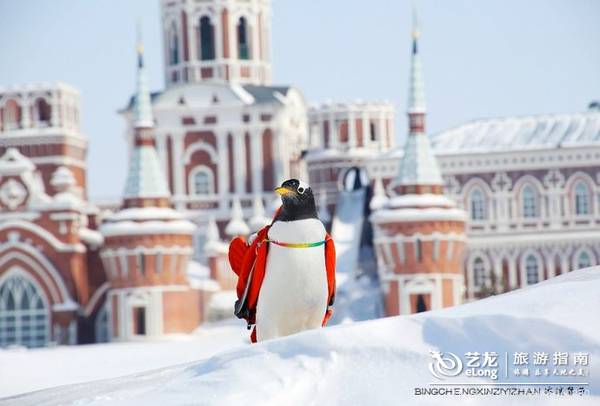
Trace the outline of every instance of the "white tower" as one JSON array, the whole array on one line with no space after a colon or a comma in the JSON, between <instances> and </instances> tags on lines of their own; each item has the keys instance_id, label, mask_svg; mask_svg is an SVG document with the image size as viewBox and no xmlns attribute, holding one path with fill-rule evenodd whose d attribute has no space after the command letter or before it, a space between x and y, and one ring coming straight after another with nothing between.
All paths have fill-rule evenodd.
<instances>
[{"instance_id":1,"label":"white tower","mask_svg":"<svg viewBox=\"0 0 600 406\"><path fill-rule=\"evenodd\" d=\"M201 2L188 0L175 1L169 0L162 0L162 14L165 61L165 79L168 87L176 84L206 81L229 82L259 85L269 85L271 81L271 13L270 0L205 0Z\"/></svg>"}]
</instances>

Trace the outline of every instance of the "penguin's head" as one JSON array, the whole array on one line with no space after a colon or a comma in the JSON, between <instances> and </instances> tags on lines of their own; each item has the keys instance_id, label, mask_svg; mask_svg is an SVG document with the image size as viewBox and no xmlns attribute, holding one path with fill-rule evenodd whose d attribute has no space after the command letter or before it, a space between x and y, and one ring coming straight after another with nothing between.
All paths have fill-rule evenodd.
<instances>
[{"instance_id":1,"label":"penguin's head","mask_svg":"<svg viewBox=\"0 0 600 406\"><path fill-rule=\"evenodd\" d=\"M299 220L309 218L318 218L316 208L315 202L312 190L308 184L297 179L291 179L283 182L281 186L276 188L275 192L280 195L283 203L281 211L275 220L288 221Z\"/></svg>"}]
</instances>

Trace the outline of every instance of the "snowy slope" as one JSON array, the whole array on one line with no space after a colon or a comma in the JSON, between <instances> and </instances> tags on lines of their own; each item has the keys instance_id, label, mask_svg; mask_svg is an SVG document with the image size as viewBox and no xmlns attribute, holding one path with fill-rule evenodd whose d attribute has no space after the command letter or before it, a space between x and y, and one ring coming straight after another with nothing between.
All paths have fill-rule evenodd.
<instances>
[{"instance_id":1,"label":"snowy slope","mask_svg":"<svg viewBox=\"0 0 600 406\"><path fill-rule=\"evenodd\" d=\"M248 404L274 405L339 404L345 405L464 404L600 404L600 267L572 272L535 286L462 306L408 317L397 317L337 326L227 351L203 361L169 367L147 373L121 378L56 388L5 400L4 405L40 405L63 404L92 405L142 405L202 404L219 405ZM413 387L425 387L434 380L428 370L430 348L459 353L466 351L543 351L588 352L590 359L589 376L581 378L590 383L591 397L565 397L523 396L504 398L489 396L453 397L443 396L415 397ZM525 381L540 382L549 378L521 377ZM463 376L456 379L463 383L468 379ZM471 378L468 382L489 382Z\"/></svg>"},{"instance_id":2,"label":"snowy slope","mask_svg":"<svg viewBox=\"0 0 600 406\"><path fill-rule=\"evenodd\" d=\"M364 220L364 209L365 205L366 189L362 188L361 189L350 191L340 191L338 195L336 213L332 223L331 236L335 242L336 250L336 269L338 273L350 274L356 270L359 256L359 250L361 234Z\"/></svg>"}]
</instances>

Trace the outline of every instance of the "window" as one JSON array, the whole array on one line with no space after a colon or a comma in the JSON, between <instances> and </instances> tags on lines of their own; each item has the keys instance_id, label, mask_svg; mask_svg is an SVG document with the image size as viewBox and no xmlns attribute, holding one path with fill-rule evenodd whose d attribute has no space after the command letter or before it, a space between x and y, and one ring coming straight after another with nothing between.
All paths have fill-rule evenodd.
<instances>
[{"instance_id":1,"label":"window","mask_svg":"<svg viewBox=\"0 0 600 406\"><path fill-rule=\"evenodd\" d=\"M179 40L177 32L177 27L175 23L173 23L170 30L169 35L169 65L175 65L179 63Z\"/></svg>"},{"instance_id":2,"label":"window","mask_svg":"<svg viewBox=\"0 0 600 406\"><path fill-rule=\"evenodd\" d=\"M376 131L375 124L371 122L369 127L370 129L370 140L372 141L376 141L377 137L376 135Z\"/></svg>"},{"instance_id":3,"label":"window","mask_svg":"<svg viewBox=\"0 0 600 406\"><path fill-rule=\"evenodd\" d=\"M0 347L16 344L32 347L40 347L47 345L49 330L49 315L43 291L26 277L15 273L6 278L0 286Z\"/></svg>"},{"instance_id":4,"label":"window","mask_svg":"<svg viewBox=\"0 0 600 406\"><path fill-rule=\"evenodd\" d=\"M582 251L579 255L577 261L577 268L575 269L580 269L587 268L591 266L592 266L590 254L586 251Z\"/></svg>"},{"instance_id":5,"label":"window","mask_svg":"<svg viewBox=\"0 0 600 406\"><path fill-rule=\"evenodd\" d=\"M145 257L143 253L138 253L136 256L137 267L140 274L140 275L144 275L145 271Z\"/></svg>"},{"instance_id":6,"label":"window","mask_svg":"<svg viewBox=\"0 0 600 406\"><path fill-rule=\"evenodd\" d=\"M214 32L214 27L211 23L209 17L203 16L200 20L200 40L199 42L201 47L200 54L201 60L211 60L215 59Z\"/></svg>"},{"instance_id":7,"label":"window","mask_svg":"<svg viewBox=\"0 0 600 406\"><path fill-rule=\"evenodd\" d=\"M417 295L416 306L416 313L424 312L427 311L427 308L424 297L422 294L418 294L420 295Z\"/></svg>"},{"instance_id":8,"label":"window","mask_svg":"<svg viewBox=\"0 0 600 406\"><path fill-rule=\"evenodd\" d=\"M486 283L487 278L486 271L485 263L481 257L476 257L473 263L473 283L476 288L482 288Z\"/></svg>"},{"instance_id":9,"label":"window","mask_svg":"<svg viewBox=\"0 0 600 406\"><path fill-rule=\"evenodd\" d=\"M110 326L107 308L108 304L105 304L99 311L96 317L95 325L95 329L96 341L98 343L106 342L110 341L110 329L109 331Z\"/></svg>"},{"instance_id":10,"label":"window","mask_svg":"<svg viewBox=\"0 0 600 406\"><path fill-rule=\"evenodd\" d=\"M49 124L51 113L51 109L50 105L46 101L46 100L42 98L38 98L35 103L36 124L39 126L46 126Z\"/></svg>"},{"instance_id":11,"label":"window","mask_svg":"<svg viewBox=\"0 0 600 406\"><path fill-rule=\"evenodd\" d=\"M528 218L533 218L537 217L537 199L536 194L533 188L529 184L523 188L522 197L522 211L523 217Z\"/></svg>"},{"instance_id":12,"label":"window","mask_svg":"<svg viewBox=\"0 0 600 406\"><path fill-rule=\"evenodd\" d=\"M533 255L529 255L526 259L525 265L527 286L539 282L539 264L537 258Z\"/></svg>"},{"instance_id":13,"label":"window","mask_svg":"<svg viewBox=\"0 0 600 406\"><path fill-rule=\"evenodd\" d=\"M212 172L209 167L203 166L199 166L192 172L191 177L191 190L194 195L209 195L214 193L213 186L213 176Z\"/></svg>"},{"instance_id":14,"label":"window","mask_svg":"<svg viewBox=\"0 0 600 406\"><path fill-rule=\"evenodd\" d=\"M238 57L240 59L246 60L250 59L249 45L248 40L248 30L247 21L245 17L240 17L237 28Z\"/></svg>"},{"instance_id":15,"label":"window","mask_svg":"<svg viewBox=\"0 0 600 406\"><path fill-rule=\"evenodd\" d=\"M485 220L485 198L483 193L480 188L475 188L470 195L470 202L471 220Z\"/></svg>"},{"instance_id":16,"label":"window","mask_svg":"<svg viewBox=\"0 0 600 406\"><path fill-rule=\"evenodd\" d=\"M134 327L134 335L146 335L146 311L145 307L133 307Z\"/></svg>"},{"instance_id":17,"label":"window","mask_svg":"<svg viewBox=\"0 0 600 406\"><path fill-rule=\"evenodd\" d=\"M590 207L589 190L586 184L580 181L575 186L574 191L575 215L590 215Z\"/></svg>"},{"instance_id":18,"label":"window","mask_svg":"<svg viewBox=\"0 0 600 406\"><path fill-rule=\"evenodd\" d=\"M9 100L5 103L4 110L4 117L3 117L5 124L5 129L15 129L19 128L20 124L21 116L21 108L15 100Z\"/></svg>"},{"instance_id":19,"label":"window","mask_svg":"<svg viewBox=\"0 0 600 406\"><path fill-rule=\"evenodd\" d=\"M415 242L414 246L415 250L415 257L416 261L421 262L422 260L422 243L420 239L416 239Z\"/></svg>"}]
</instances>

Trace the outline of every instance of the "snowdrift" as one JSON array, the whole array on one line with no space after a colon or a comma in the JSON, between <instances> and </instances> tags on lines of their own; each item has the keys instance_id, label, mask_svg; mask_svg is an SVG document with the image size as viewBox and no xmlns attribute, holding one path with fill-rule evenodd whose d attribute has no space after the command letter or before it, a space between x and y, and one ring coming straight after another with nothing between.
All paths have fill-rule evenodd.
<instances>
[{"instance_id":1,"label":"snowdrift","mask_svg":"<svg viewBox=\"0 0 600 406\"><path fill-rule=\"evenodd\" d=\"M308 332L222 353L205 360L120 378L55 388L3 400L5 405L39 405L62 404L93 405L181 405L198 404L221 405L245 404L278 405L334 404L349 405L452 404L465 403L470 404L600 404L600 267L573 272L525 289L453 308L407 317L397 317L337 326ZM459 353L470 351L516 352L557 351L573 353L582 351L589 353L589 375L577 380L587 382L591 396L518 396L514 397L482 396L416 396L413 388L423 388L436 380L427 369L431 360L429 349ZM461 377L447 378L446 382L492 382L483 378ZM546 382L549 377L520 377L523 382ZM551 378L555 382L575 379L571 377Z\"/></svg>"}]
</instances>

